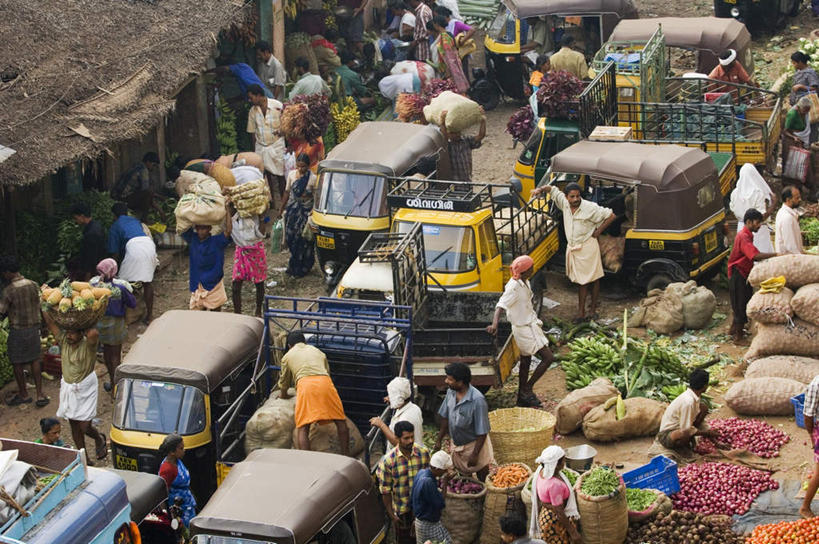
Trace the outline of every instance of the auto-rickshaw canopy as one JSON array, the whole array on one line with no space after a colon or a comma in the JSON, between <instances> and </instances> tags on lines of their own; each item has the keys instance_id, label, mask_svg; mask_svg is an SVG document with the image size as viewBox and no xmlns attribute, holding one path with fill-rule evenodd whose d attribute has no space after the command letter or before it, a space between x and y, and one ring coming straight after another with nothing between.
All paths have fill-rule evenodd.
<instances>
[{"instance_id":1,"label":"auto-rickshaw canopy","mask_svg":"<svg viewBox=\"0 0 819 544\"><path fill-rule=\"evenodd\" d=\"M712 157L700 149L671 145L655 145L626 142L606 142L580 141L552 157L551 169L552 173L567 173L585 175L592 178L629 186L636 186L635 230L655 230L682 231L691 229L720 211L723 205L718 182L718 172Z\"/></svg>"},{"instance_id":2,"label":"auto-rickshaw canopy","mask_svg":"<svg viewBox=\"0 0 819 544\"><path fill-rule=\"evenodd\" d=\"M146 516L168 499L168 490L164 480L157 475L148 473L128 470L105 469L116 474L125 481L128 500L131 506L131 520L139 524Z\"/></svg>"},{"instance_id":3,"label":"auto-rickshaw canopy","mask_svg":"<svg viewBox=\"0 0 819 544\"><path fill-rule=\"evenodd\" d=\"M329 170L352 171L379 173L387 177L394 177L403 175L416 164L421 157L439 154L446 151L446 141L441 132L432 126L409 123L383 122L365 122L357 126L342 143L332 149L325 160L320 162L319 171Z\"/></svg>"},{"instance_id":4,"label":"auto-rickshaw canopy","mask_svg":"<svg viewBox=\"0 0 819 544\"><path fill-rule=\"evenodd\" d=\"M566 16L601 15L610 14L617 15L620 19L637 18L638 12L632 0L552 0L548 1L542 0L502 0L503 4L519 19L546 16Z\"/></svg>"},{"instance_id":5,"label":"auto-rickshaw canopy","mask_svg":"<svg viewBox=\"0 0 819 544\"><path fill-rule=\"evenodd\" d=\"M707 73L718 64L718 55L727 49L735 49L743 66L751 73L753 66L746 66L749 55L745 54L751 44L751 36L744 24L733 18L701 17L664 17L660 18L621 20L614 29L609 39L614 42L647 41L661 25L667 46L699 51L702 55L698 63L698 70Z\"/></svg>"},{"instance_id":6,"label":"auto-rickshaw canopy","mask_svg":"<svg viewBox=\"0 0 819 544\"><path fill-rule=\"evenodd\" d=\"M350 504L362 493L369 492L373 486L372 477L364 464L356 459L338 455L310 451L275 449L259 449L250 453L244 461L234 465L224 481L197 516L191 522L192 534L230 535L296 544L308 542L323 529L328 529L346 513Z\"/></svg>"},{"instance_id":7,"label":"auto-rickshaw canopy","mask_svg":"<svg viewBox=\"0 0 819 544\"><path fill-rule=\"evenodd\" d=\"M224 312L211 312L180 310L172 310L165 313L153 322L135 343L116 370L116 381L126 378L153 380L192 386L209 393L229 375L246 361L247 357L259 348L264 326L261 320L253 317Z\"/></svg>"}]
</instances>

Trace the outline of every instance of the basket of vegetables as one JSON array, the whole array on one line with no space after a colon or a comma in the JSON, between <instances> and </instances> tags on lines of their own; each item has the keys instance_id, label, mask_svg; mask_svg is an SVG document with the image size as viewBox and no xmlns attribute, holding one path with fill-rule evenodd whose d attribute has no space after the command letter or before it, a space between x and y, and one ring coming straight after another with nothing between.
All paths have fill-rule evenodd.
<instances>
[{"instance_id":1,"label":"basket of vegetables","mask_svg":"<svg viewBox=\"0 0 819 544\"><path fill-rule=\"evenodd\" d=\"M496 461L501 464L519 461L527 463L533 463L540 453L551 444L556 422L555 416L547 412L531 408L515 407L495 410L489 413L490 429L490 438L492 442Z\"/></svg>"},{"instance_id":2,"label":"basket of vegetables","mask_svg":"<svg viewBox=\"0 0 819 544\"><path fill-rule=\"evenodd\" d=\"M475 542L480 532L486 493L486 486L478 480L472 478L459 476L449 480L445 502L445 508L442 513L441 522L449 532L453 542Z\"/></svg>"},{"instance_id":3,"label":"basket of vegetables","mask_svg":"<svg viewBox=\"0 0 819 544\"><path fill-rule=\"evenodd\" d=\"M630 523L643 522L653 519L660 512L669 513L672 509L672 501L666 494L661 491L652 489L638 489L626 488L626 497L628 508L628 518Z\"/></svg>"},{"instance_id":4,"label":"basket of vegetables","mask_svg":"<svg viewBox=\"0 0 819 544\"><path fill-rule=\"evenodd\" d=\"M581 523L581 534L585 544L605 544L624 541L628 530L628 509L625 484L621 476L611 469L604 466L597 466L579 477L574 487L580 519L594 520L594 523Z\"/></svg>"},{"instance_id":5,"label":"basket of vegetables","mask_svg":"<svg viewBox=\"0 0 819 544\"><path fill-rule=\"evenodd\" d=\"M512 506L513 510L515 501L521 510L525 509L521 499L521 491L533 471L525 464L516 462L501 465L487 477L486 484L487 492L484 507L483 525L481 535L481 543L485 544L489 543L494 544L500 540L501 535L499 529L498 519Z\"/></svg>"},{"instance_id":6,"label":"basket of vegetables","mask_svg":"<svg viewBox=\"0 0 819 544\"><path fill-rule=\"evenodd\" d=\"M104 314L111 294L111 290L103 287L94 287L86 282L72 282L65 278L57 288L42 286L42 296L43 308L60 328L66 330L83 330L94 326Z\"/></svg>"}]
</instances>

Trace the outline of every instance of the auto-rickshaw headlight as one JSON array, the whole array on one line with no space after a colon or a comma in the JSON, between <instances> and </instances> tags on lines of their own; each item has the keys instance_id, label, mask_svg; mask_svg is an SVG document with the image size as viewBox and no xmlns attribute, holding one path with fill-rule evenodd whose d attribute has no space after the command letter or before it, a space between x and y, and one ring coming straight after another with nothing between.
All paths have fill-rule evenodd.
<instances>
[{"instance_id":1,"label":"auto-rickshaw headlight","mask_svg":"<svg viewBox=\"0 0 819 544\"><path fill-rule=\"evenodd\" d=\"M735 18L738 18L740 15L740 11L737 7L733 7L730 12L731 16Z\"/></svg>"},{"instance_id":2,"label":"auto-rickshaw headlight","mask_svg":"<svg viewBox=\"0 0 819 544\"><path fill-rule=\"evenodd\" d=\"M325 264L324 269L324 273L329 276L333 275L335 271L335 264L331 262L329 262Z\"/></svg>"}]
</instances>

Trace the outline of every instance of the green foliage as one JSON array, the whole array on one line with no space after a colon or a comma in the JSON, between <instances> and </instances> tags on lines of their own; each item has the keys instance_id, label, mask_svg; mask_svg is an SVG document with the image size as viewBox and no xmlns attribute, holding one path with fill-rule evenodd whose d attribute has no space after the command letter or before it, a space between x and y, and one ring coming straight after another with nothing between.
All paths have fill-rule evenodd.
<instances>
[{"instance_id":1,"label":"green foliage","mask_svg":"<svg viewBox=\"0 0 819 544\"><path fill-rule=\"evenodd\" d=\"M807 245L812 246L819 243L819 219L812 217L804 217L799 220L800 224L800 228L807 243Z\"/></svg>"},{"instance_id":2,"label":"green foliage","mask_svg":"<svg viewBox=\"0 0 819 544\"><path fill-rule=\"evenodd\" d=\"M8 319L5 319L0 322L0 387L11 381L13 377L13 369L8 356L7 346L8 334Z\"/></svg>"}]
</instances>

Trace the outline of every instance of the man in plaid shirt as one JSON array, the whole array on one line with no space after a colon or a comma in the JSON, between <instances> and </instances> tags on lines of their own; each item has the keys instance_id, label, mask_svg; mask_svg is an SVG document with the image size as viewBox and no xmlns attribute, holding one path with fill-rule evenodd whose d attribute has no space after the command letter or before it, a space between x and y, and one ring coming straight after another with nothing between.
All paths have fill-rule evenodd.
<instances>
[{"instance_id":1,"label":"man in plaid shirt","mask_svg":"<svg viewBox=\"0 0 819 544\"><path fill-rule=\"evenodd\" d=\"M805 428L810 437L814 453L813 457L815 466L812 477L808 485L803 503L800 509L800 515L804 518L811 518L815 516L810 507L812 501L819 487L819 427L815 427L815 420L819 414L819 376L816 376L808 386L805 396L805 400L803 410Z\"/></svg>"},{"instance_id":2,"label":"man in plaid shirt","mask_svg":"<svg viewBox=\"0 0 819 544\"><path fill-rule=\"evenodd\" d=\"M448 131L446 127L446 121L447 111L441 112L440 129L448 144L448 151L451 167L451 173L450 177L452 181L472 181L472 150L479 148L486 134L486 124L485 117L482 118L479 130L477 136L473 137L472 136L464 137L461 133Z\"/></svg>"},{"instance_id":3,"label":"man in plaid shirt","mask_svg":"<svg viewBox=\"0 0 819 544\"><path fill-rule=\"evenodd\" d=\"M395 424L394 432L399 440L399 445L386 455L378 465L376 474L382 499L388 514L395 526L395 537L397 544L411 544L415 543L414 530L414 517L411 507L411 496L413 482L417 473L421 470L429 467L430 461L430 452L425 446L414 443L414 425L406 421L401 421Z\"/></svg>"}]
</instances>

